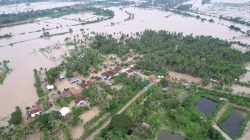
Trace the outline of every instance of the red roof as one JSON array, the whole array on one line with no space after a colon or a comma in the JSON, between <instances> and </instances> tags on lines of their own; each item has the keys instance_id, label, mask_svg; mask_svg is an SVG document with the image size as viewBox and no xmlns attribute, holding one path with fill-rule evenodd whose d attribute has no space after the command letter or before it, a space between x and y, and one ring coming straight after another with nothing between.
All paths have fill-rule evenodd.
<instances>
[{"instance_id":1,"label":"red roof","mask_svg":"<svg viewBox=\"0 0 250 140\"><path fill-rule=\"evenodd\" d=\"M90 80L88 80L87 83L87 85L91 86L94 82Z\"/></svg>"},{"instance_id":2,"label":"red roof","mask_svg":"<svg viewBox=\"0 0 250 140\"><path fill-rule=\"evenodd\" d=\"M171 76L167 76L166 78L165 76L165 80L170 81L172 80L172 77Z\"/></svg>"},{"instance_id":3,"label":"red roof","mask_svg":"<svg viewBox=\"0 0 250 140\"><path fill-rule=\"evenodd\" d=\"M89 85L83 82L80 84L78 85L82 87L83 88L85 88Z\"/></svg>"},{"instance_id":4,"label":"red roof","mask_svg":"<svg viewBox=\"0 0 250 140\"><path fill-rule=\"evenodd\" d=\"M78 96L75 100L75 104L77 104L82 101L86 101L86 98L82 96Z\"/></svg>"},{"instance_id":5,"label":"red roof","mask_svg":"<svg viewBox=\"0 0 250 140\"><path fill-rule=\"evenodd\" d=\"M42 111L42 108L38 105L33 105L31 108L30 112L29 110L28 113L29 115L37 113Z\"/></svg>"},{"instance_id":6,"label":"red roof","mask_svg":"<svg viewBox=\"0 0 250 140\"><path fill-rule=\"evenodd\" d=\"M98 81L102 78L101 77L95 76L95 80Z\"/></svg>"}]
</instances>

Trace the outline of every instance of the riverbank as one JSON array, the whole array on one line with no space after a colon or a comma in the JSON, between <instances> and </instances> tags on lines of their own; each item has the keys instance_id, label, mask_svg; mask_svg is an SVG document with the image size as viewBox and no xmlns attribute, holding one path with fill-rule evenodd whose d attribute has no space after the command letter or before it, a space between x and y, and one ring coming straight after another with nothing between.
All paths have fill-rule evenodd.
<instances>
[{"instance_id":1,"label":"riverbank","mask_svg":"<svg viewBox=\"0 0 250 140\"><path fill-rule=\"evenodd\" d=\"M9 63L9 61L8 61L4 60L6 61L0 62L0 85L2 85L4 81L10 70L8 66L7 67L7 63Z\"/></svg>"}]
</instances>

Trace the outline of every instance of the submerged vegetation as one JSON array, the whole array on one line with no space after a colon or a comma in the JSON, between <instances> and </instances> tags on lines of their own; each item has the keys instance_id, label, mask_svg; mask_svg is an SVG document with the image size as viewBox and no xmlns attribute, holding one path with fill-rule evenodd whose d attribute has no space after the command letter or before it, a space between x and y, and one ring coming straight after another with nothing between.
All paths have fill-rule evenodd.
<instances>
[{"instance_id":1,"label":"submerged vegetation","mask_svg":"<svg viewBox=\"0 0 250 140\"><path fill-rule=\"evenodd\" d=\"M4 81L6 77L10 70L8 66L7 67L7 63L10 61L6 61L6 60L2 62L0 62L0 85L3 84Z\"/></svg>"},{"instance_id":2,"label":"submerged vegetation","mask_svg":"<svg viewBox=\"0 0 250 140\"><path fill-rule=\"evenodd\" d=\"M0 22L1 26L6 26L20 24L26 23L33 22L38 18L45 17L50 17L54 18L59 17L66 15L73 14L81 12L86 12L86 11L90 12L94 12L97 15L103 16L107 16L111 19L114 15L113 11L109 10L105 10L100 8L92 7L85 5L78 4L78 5L69 6L56 8L43 10L33 11L24 12L20 13L12 14L1 14L0 17Z\"/></svg>"},{"instance_id":3,"label":"submerged vegetation","mask_svg":"<svg viewBox=\"0 0 250 140\"><path fill-rule=\"evenodd\" d=\"M126 53L131 49L140 54L143 55L143 59L137 62L136 67L137 69L146 70L154 72L160 72L165 71L168 69L183 73L190 74L199 77L203 77L204 83L208 82L210 78L214 78L218 79L224 83L233 83L241 75L245 73L244 64L245 63L250 60L249 52L243 54L239 51L230 48L231 44L225 41L216 38L201 36L197 36L195 37L191 35L183 36L182 34L172 33L164 31L154 32L156 31L147 30L140 35L138 34L138 38L126 38L122 37L118 40L117 40L110 36L106 37L98 35L96 36L94 41L91 46L92 48L97 49L101 52L106 54L108 53L112 53L120 55L120 56Z\"/></svg>"}]
</instances>

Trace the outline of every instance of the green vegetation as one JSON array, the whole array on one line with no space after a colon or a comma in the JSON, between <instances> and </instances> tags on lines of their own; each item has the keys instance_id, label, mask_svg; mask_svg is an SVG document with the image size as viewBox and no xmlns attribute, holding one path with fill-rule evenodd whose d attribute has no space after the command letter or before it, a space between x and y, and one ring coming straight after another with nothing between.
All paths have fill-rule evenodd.
<instances>
[{"instance_id":1,"label":"green vegetation","mask_svg":"<svg viewBox=\"0 0 250 140\"><path fill-rule=\"evenodd\" d=\"M250 98L247 98L242 96L234 95L230 93L224 92L219 92L215 90L208 90L203 88L199 88L199 91L196 93L203 95L208 95L213 96L217 98L225 98L229 100L230 102L241 106L250 107Z\"/></svg>"},{"instance_id":2,"label":"green vegetation","mask_svg":"<svg viewBox=\"0 0 250 140\"><path fill-rule=\"evenodd\" d=\"M60 64L59 66L51 68L47 71L46 70L47 79L49 83L50 84L54 84L56 80L59 76L60 72L63 71L63 68Z\"/></svg>"},{"instance_id":3,"label":"green vegetation","mask_svg":"<svg viewBox=\"0 0 250 140\"><path fill-rule=\"evenodd\" d=\"M185 0L146 0L145 2L141 3L140 7L144 7L155 6L161 6L170 8L178 5L179 4L183 3Z\"/></svg>"},{"instance_id":4,"label":"green vegetation","mask_svg":"<svg viewBox=\"0 0 250 140\"><path fill-rule=\"evenodd\" d=\"M140 54L143 55L143 59L137 62L138 63L134 66L138 69L145 70L153 72L163 72L167 69L173 70L177 72L189 74L194 76L203 77L204 83L208 83L210 78L214 77L218 79L223 83L233 83L235 79L238 79L240 75L244 74L246 71L243 64L250 60L249 52L243 54L239 51L230 48L231 44L225 41L210 37L200 36L193 37L192 35L184 36L181 34L173 33L162 31L155 32L155 31L148 30L143 32L140 36L136 38L130 37L124 38L124 37L117 40L110 36L106 37L98 35L96 36L94 41L91 45L92 48L97 49L101 52L105 54L113 53L121 56L126 53L131 49Z\"/></svg>"},{"instance_id":5,"label":"green vegetation","mask_svg":"<svg viewBox=\"0 0 250 140\"><path fill-rule=\"evenodd\" d=\"M66 70L67 71L66 75L69 79L72 75L73 77L73 72L78 72L82 75L84 76L88 76L89 75L89 71L88 71L90 67L94 67L95 69L99 69L99 65L103 60L102 54L101 56L98 52L92 49L77 49L70 52L70 56L69 56L65 58L65 63L64 61L63 66Z\"/></svg>"},{"instance_id":6,"label":"green vegetation","mask_svg":"<svg viewBox=\"0 0 250 140\"><path fill-rule=\"evenodd\" d=\"M238 27L233 25L230 25L229 28L236 31L241 31L241 28Z\"/></svg>"},{"instance_id":7,"label":"green vegetation","mask_svg":"<svg viewBox=\"0 0 250 140\"><path fill-rule=\"evenodd\" d=\"M111 86L103 83L96 83L89 88L84 90L83 91L84 96L95 106L97 106L102 109L102 111L99 115L95 117L90 121L85 124L85 130L82 136L82 140L88 136L98 128L102 126L104 122L106 122L110 117L114 115L132 98L133 98L136 93L144 87L146 83L142 79L133 77L129 77L123 74L118 76L114 77L113 82L114 80L114 84L113 86L117 85L121 85L123 86L119 90L113 89L112 90Z\"/></svg>"},{"instance_id":8,"label":"green vegetation","mask_svg":"<svg viewBox=\"0 0 250 140\"><path fill-rule=\"evenodd\" d=\"M99 69L99 65L101 64L103 60L103 56L97 51L96 51L92 49L79 48L72 50L70 53L70 55L65 57L65 61L60 64L60 65L49 69L46 73L48 82L51 84L54 84L56 79L59 77L60 72L63 72L61 71L66 70L66 77L69 78L73 77L73 73L76 72L77 72L84 76L88 76L89 74L89 68L94 67L92 68Z\"/></svg>"},{"instance_id":9,"label":"green vegetation","mask_svg":"<svg viewBox=\"0 0 250 140\"><path fill-rule=\"evenodd\" d=\"M132 77L128 77L124 74L114 77L114 84L113 86L121 84L122 88L118 90L114 89L111 88L111 86L104 83L96 83L89 88L88 89L84 89L83 92L84 95L93 105L105 110L113 114L118 110L125 104L126 104L128 100L132 98L135 94L145 86L145 82L138 78Z\"/></svg>"},{"instance_id":10,"label":"green vegetation","mask_svg":"<svg viewBox=\"0 0 250 140\"><path fill-rule=\"evenodd\" d=\"M17 106L15 110L11 115L11 117L9 121L8 120L9 124L17 125L21 123L22 119L22 113L20 108L18 107Z\"/></svg>"},{"instance_id":11,"label":"green vegetation","mask_svg":"<svg viewBox=\"0 0 250 140\"><path fill-rule=\"evenodd\" d=\"M6 61L6 60L2 62L0 62L0 85L3 84L4 81L6 77L10 70L7 65L7 63L10 61Z\"/></svg>"},{"instance_id":12,"label":"green vegetation","mask_svg":"<svg viewBox=\"0 0 250 140\"><path fill-rule=\"evenodd\" d=\"M0 35L0 39L5 38L9 38L13 36L10 34L3 34L5 35Z\"/></svg>"},{"instance_id":13,"label":"green vegetation","mask_svg":"<svg viewBox=\"0 0 250 140\"><path fill-rule=\"evenodd\" d=\"M178 5L177 9L180 10L186 11L190 9L191 7L192 9L192 4L183 4L179 6Z\"/></svg>"},{"instance_id":14,"label":"green vegetation","mask_svg":"<svg viewBox=\"0 0 250 140\"><path fill-rule=\"evenodd\" d=\"M229 117L231 113L233 108L231 107L233 106L229 105L224 113L217 122L217 124L220 124L224 121Z\"/></svg>"},{"instance_id":15,"label":"green vegetation","mask_svg":"<svg viewBox=\"0 0 250 140\"><path fill-rule=\"evenodd\" d=\"M133 127L135 123L133 121L128 115L124 114L120 114L116 115L112 118L110 123L108 127L107 128L103 130L101 135L103 135L108 139L110 137L112 137L114 139L118 139L125 138L125 137L129 130ZM106 136L107 131L108 132L111 134L115 135L117 137L111 136L113 135Z\"/></svg>"},{"instance_id":16,"label":"green vegetation","mask_svg":"<svg viewBox=\"0 0 250 140\"><path fill-rule=\"evenodd\" d=\"M202 0L202 4L207 4L211 2L211 0Z\"/></svg>"},{"instance_id":17,"label":"green vegetation","mask_svg":"<svg viewBox=\"0 0 250 140\"><path fill-rule=\"evenodd\" d=\"M50 17L55 18L60 17L66 15L82 12L88 11L90 12L94 12L96 15L107 16L112 19L114 15L113 11L109 10L105 10L100 8L92 7L90 7L86 5L77 4L77 5L61 7L50 9L34 11L30 11L26 12L9 14L1 14L0 17L0 21L1 27L13 25L26 23L33 22L35 19L43 17Z\"/></svg>"},{"instance_id":18,"label":"green vegetation","mask_svg":"<svg viewBox=\"0 0 250 140\"><path fill-rule=\"evenodd\" d=\"M242 18L238 17L232 18L234 17L224 17L221 15L220 14L219 18L222 19L226 20L237 23L245 25L250 26L250 23L243 20Z\"/></svg>"},{"instance_id":19,"label":"green vegetation","mask_svg":"<svg viewBox=\"0 0 250 140\"><path fill-rule=\"evenodd\" d=\"M37 92L38 97L43 97L41 96L45 95L45 93L42 87L42 85L38 71L35 69L34 68L34 73L35 81L34 85L36 89L36 94Z\"/></svg>"},{"instance_id":20,"label":"green vegetation","mask_svg":"<svg viewBox=\"0 0 250 140\"><path fill-rule=\"evenodd\" d=\"M198 139L214 138L223 139L219 132L218 132L212 128L209 120L202 116L200 112L196 111L195 106L191 104L190 99L186 100L183 104L179 102L178 97L178 92L171 92L163 93L161 85L156 85L151 88L140 98L127 110L125 112L124 116L120 115L115 118L113 117L114 122L115 126L110 123L110 126L102 131L102 133L96 138L99 139L148 139L155 139L156 136L159 130L166 127L174 131L180 132L184 132L187 139ZM149 125L149 129L142 126L142 123L146 123ZM125 122L123 118L127 118ZM121 126L116 124L121 124Z\"/></svg>"}]
</instances>

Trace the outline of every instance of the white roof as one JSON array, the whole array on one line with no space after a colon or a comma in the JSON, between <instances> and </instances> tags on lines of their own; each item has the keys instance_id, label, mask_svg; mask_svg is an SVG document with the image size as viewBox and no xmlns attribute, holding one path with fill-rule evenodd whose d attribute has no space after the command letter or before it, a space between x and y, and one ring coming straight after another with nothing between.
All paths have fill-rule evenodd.
<instances>
[{"instance_id":1,"label":"white roof","mask_svg":"<svg viewBox=\"0 0 250 140\"><path fill-rule=\"evenodd\" d=\"M47 85L47 89L49 90L54 89L54 86L52 85Z\"/></svg>"},{"instance_id":2,"label":"white roof","mask_svg":"<svg viewBox=\"0 0 250 140\"><path fill-rule=\"evenodd\" d=\"M70 113L70 109L67 107L63 107L60 111L61 115L64 116L65 116Z\"/></svg>"}]
</instances>

